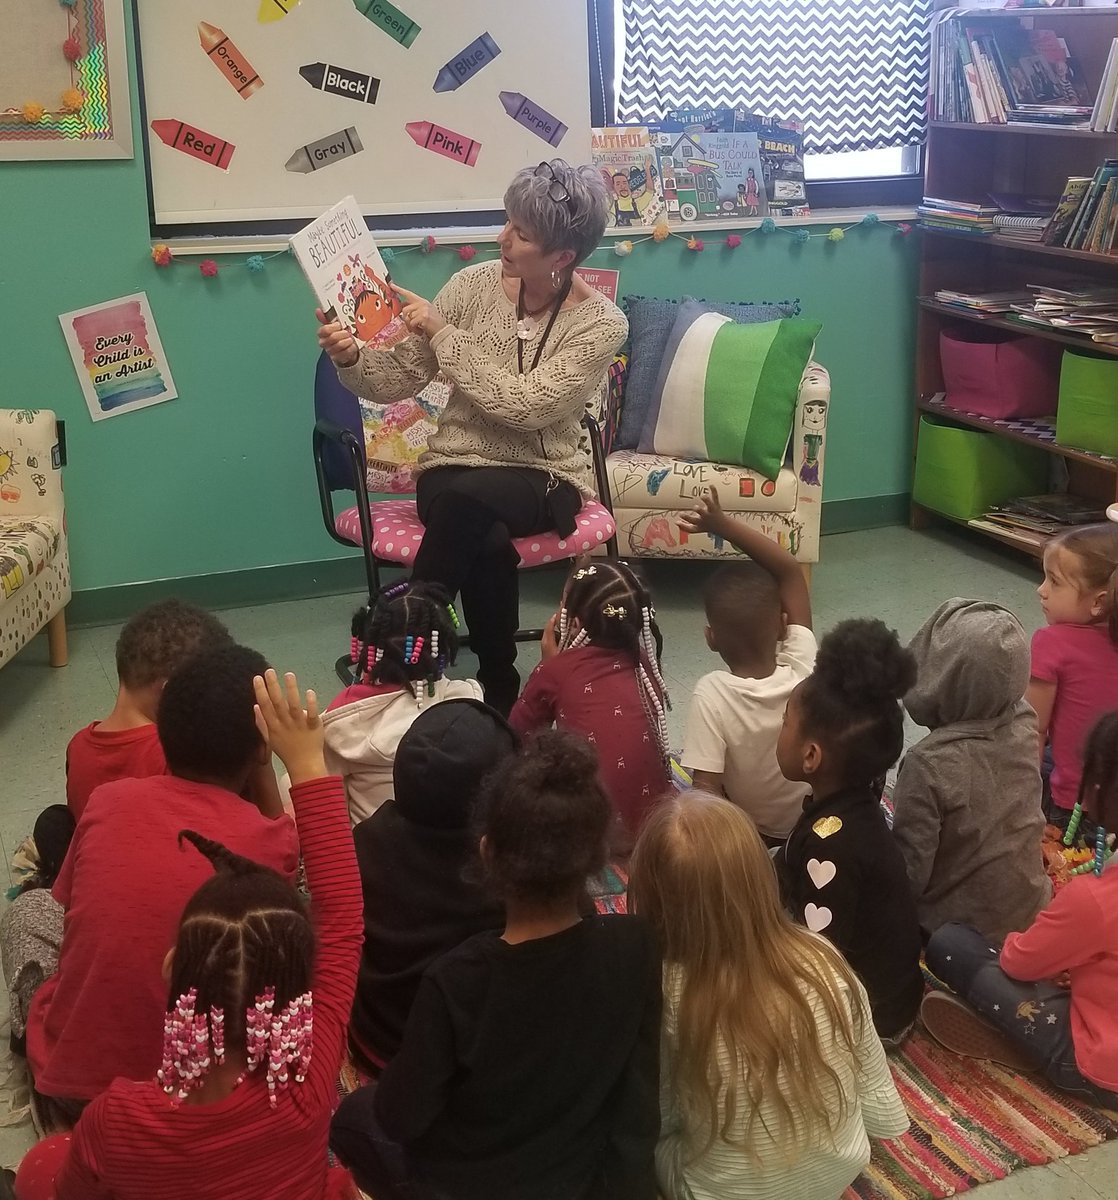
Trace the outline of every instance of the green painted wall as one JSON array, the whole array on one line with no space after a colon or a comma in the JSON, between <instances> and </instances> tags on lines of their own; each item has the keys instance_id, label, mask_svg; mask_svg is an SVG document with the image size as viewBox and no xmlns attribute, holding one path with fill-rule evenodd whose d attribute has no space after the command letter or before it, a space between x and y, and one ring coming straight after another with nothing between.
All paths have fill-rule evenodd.
<instances>
[{"instance_id":1,"label":"green painted wall","mask_svg":"<svg viewBox=\"0 0 1118 1200\"><path fill-rule=\"evenodd\" d=\"M320 560L346 555L321 528L310 458L311 384L317 351L312 298L293 259L278 257L259 275L230 263L215 280L202 280L194 260L160 272L151 265L143 154L128 162L0 163L0 191L9 223L0 260L0 319L5 345L0 361L0 405L52 407L68 422L69 464L65 474L74 582L77 591ZM884 229L854 231L841 243L796 245L786 235L752 236L734 253L715 246L694 256L677 240L642 244L623 262L607 250L594 254L591 264L622 267L622 290L652 295L744 299L800 297L805 312L824 322L817 357L832 371L833 401L825 493L830 502L907 492L916 247ZM178 400L94 425L89 419L55 314L142 290L148 293L179 393ZM406 255L393 268L401 284L431 296L459 263L451 251Z\"/></svg>"}]
</instances>

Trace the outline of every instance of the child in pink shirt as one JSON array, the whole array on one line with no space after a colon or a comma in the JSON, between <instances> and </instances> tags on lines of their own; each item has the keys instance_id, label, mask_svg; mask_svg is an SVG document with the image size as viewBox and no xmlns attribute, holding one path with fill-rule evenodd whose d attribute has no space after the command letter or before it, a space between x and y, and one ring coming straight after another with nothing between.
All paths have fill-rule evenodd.
<instances>
[{"instance_id":1,"label":"child in pink shirt","mask_svg":"<svg viewBox=\"0 0 1118 1200\"><path fill-rule=\"evenodd\" d=\"M1079 792L1083 747L1088 730L1101 714L1118 706L1118 525L1109 523L1072 529L1048 542L1044 556L1044 579L1038 590L1047 626L1033 634L1031 680L1025 697L1037 713L1042 756L1046 743L1051 745L1053 762L1049 819L1063 828Z\"/></svg>"}]
</instances>

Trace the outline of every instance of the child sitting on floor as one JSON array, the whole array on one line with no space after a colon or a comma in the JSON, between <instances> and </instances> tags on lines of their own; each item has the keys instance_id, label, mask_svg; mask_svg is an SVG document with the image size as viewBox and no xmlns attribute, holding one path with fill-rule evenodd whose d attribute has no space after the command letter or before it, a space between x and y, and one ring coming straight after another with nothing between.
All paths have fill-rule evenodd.
<instances>
[{"instance_id":1,"label":"child sitting on floor","mask_svg":"<svg viewBox=\"0 0 1118 1200\"><path fill-rule=\"evenodd\" d=\"M931 732L905 754L895 786L893 835L902 852L924 933L930 933L949 921L965 920L999 943L1010 931L1027 928L1052 895L1041 849L1044 828L1034 712L1023 698L1029 677L1029 642L1017 617L998 604L955 598L942 604L908 644L917 664L917 682L903 699L911 718Z\"/></svg>"},{"instance_id":2,"label":"child sitting on floor","mask_svg":"<svg viewBox=\"0 0 1118 1200\"><path fill-rule=\"evenodd\" d=\"M228 631L218 619L198 607L173 598L150 605L136 614L123 626L117 641L115 654L119 685L114 709L105 720L95 721L74 735L66 750L66 800L76 820L80 817L93 790L103 783L126 778L141 778L166 773L166 763L155 725L159 699L168 678L181 665L202 650L232 642Z\"/></svg>"},{"instance_id":3,"label":"child sitting on floor","mask_svg":"<svg viewBox=\"0 0 1118 1200\"><path fill-rule=\"evenodd\" d=\"M70 1137L51 1139L28 1156L15 1187L22 1200L152 1200L157 1197L189 1196L194 1200L236 1200L251 1196L298 1200L353 1196L352 1183L344 1171L327 1170L327 1140L361 940L360 891L343 790L338 779L325 777L321 728L312 691L307 693L304 713L294 675L286 675L283 688L270 670L254 682L260 738L282 759L289 773L309 890L313 893L313 926L299 893L273 870L187 828L180 835L182 855L211 876L189 897L164 967L169 982L165 1016L151 1032L163 1034L162 1064L156 1077L140 1083L119 1078L86 1109ZM50 1190L51 1156L62 1165ZM101 1023L114 1020L108 1008Z\"/></svg>"},{"instance_id":4,"label":"child sitting on floor","mask_svg":"<svg viewBox=\"0 0 1118 1200\"><path fill-rule=\"evenodd\" d=\"M346 688L332 701L323 717L327 769L343 778L353 825L368 817L391 796L393 761L401 738L424 707L452 698L482 699L482 688L475 680L449 680L445 670L456 661L458 618L443 587L435 583L401 581L384 587L371 605L357 611L352 622L351 659L357 669L358 682Z\"/></svg>"},{"instance_id":5,"label":"child sitting on floor","mask_svg":"<svg viewBox=\"0 0 1118 1200\"><path fill-rule=\"evenodd\" d=\"M490 1200L495 1197L655 1200L654 1150L658 1128L658 1061L661 990L659 953L647 924L631 916L579 916L587 878L604 867L612 808L598 779L596 756L583 739L562 731L543 731L490 777L479 806L480 855L488 883L507 908L504 932L481 933L437 961L424 975L399 1052L377 1083L344 1099L331 1126L331 1147L365 1191L381 1200L403 1197L453 1196L455 1200Z\"/></svg>"},{"instance_id":6,"label":"child sitting on floor","mask_svg":"<svg viewBox=\"0 0 1118 1200\"><path fill-rule=\"evenodd\" d=\"M1053 761L1048 819L1063 829L1079 792L1083 745L1087 731L1101 714L1118 706L1118 523L1073 528L1049 540L1044 551L1044 579L1038 590L1046 625L1033 636L1031 680L1025 697L1037 713L1041 756L1049 743Z\"/></svg>"},{"instance_id":7,"label":"child sitting on floor","mask_svg":"<svg viewBox=\"0 0 1118 1200\"><path fill-rule=\"evenodd\" d=\"M271 757L255 723L253 678L268 667L259 653L230 643L199 653L172 675L162 692L157 717L158 732L171 774L144 779L124 779L98 787L80 821L53 894L66 910L58 972L41 987L32 1004L27 1033L28 1059L36 1092L53 1100L52 1119L65 1124L117 1077L151 1079L160 1062L160 1029L167 993L160 969L184 905L208 873L201 856L180 848L179 831L192 828L293 878L299 852L294 826L288 816L265 814L240 795L251 775Z\"/></svg>"},{"instance_id":8,"label":"child sitting on floor","mask_svg":"<svg viewBox=\"0 0 1118 1200\"><path fill-rule=\"evenodd\" d=\"M472 827L474 807L484 776L516 750L516 737L502 716L475 699L456 699L443 702L420 713L400 741L393 768L394 796L352 831L362 880L365 938L350 1027L351 1042L366 1067L381 1068L396 1054L424 971L433 961L479 932L504 927L502 905L487 894L475 869L477 846Z\"/></svg>"},{"instance_id":9,"label":"child sitting on floor","mask_svg":"<svg viewBox=\"0 0 1118 1200\"><path fill-rule=\"evenodd\" d=\"M519 733L527 733L552 725L579 734L597 748L601 778L623 827L613 849L625 851L631 846L645 812L663 796L671 783L665 712L668 698L659 663L662 645L649 592L626 564L604 560L588 560L576 566L565 585L560 610L549 623L541 642L541 659L510 714L510 724Z\"/></svg>"},{"instance_id":10,"label":"child sitting on floor","mask_svg":"<svg viewBox=\"0 0 1118 1200\"><path fill-rule=\"evenodd\" d=\"M871 1020L865 989L842 957L826 940L794 924L782 910L769 855L750 818L728 802L694 790L666 801L646 821L632 858L629 896L634 912L650 921L663 946L665 998L661 1070L661 1132L656 1157L660 1192L670 1200L720 1200L732 1196L786 1195L802 1200L834 1200L870 1160L869 1137L898 1137L909 1125Z\"/></svg>"},{"instance_id":11,"label":"child sitting on floor","mask_svg":"<svg viewBox=\"0 0 1118 1200\"><path fill-rule=\"evenodd\" d=\"M1118 872L1110 863L1107 832L1118 829L1118 710L1103 716L1091 730L1084 750L1078 797L1072 814L1085 814L1097 823L1095 854L1085 872L1062 888L1026 931L1009 935L999 953L989 940L967 925L949 924L931 936L926 955L929 968L967 1003L940 991L928 993L920 1012L929 1032L952 1051L1017 1066L1019 1058L1041 1069L1053 1085L1118 1110Z\"/></svg>"},{"instance_id":12,"label":"child sitting on floor","mask_svg":"<svg viewBox=\"0 0 1118 1200\"><path fill-rule=\"evenodd\" d=\"M785 705L794 687L811 673L818 648L812 630L810 595L800 566L786 550L722 510L716 490L711 488L700 498L697 509L680 523L689 532L706 532L722 538L755 561L724 566L712 575L704 592L707 646L721 656L729 669L703 675L695 687L685 729L682 763L691 773L694 786L729 799L749 814L770 847L784 842L799 817L806 789L801 782L784 779L774 753Z\"/></svg>"},{"instance_id":13,"label":"child sitting on floor","mask_svg":"<svg viewBox=\"0 0 1118 1200\"><path fill-rule=\"evenodd\" d=\"M876 783L896 761L903 747L903 716L899 702L916 681L914 656L900 646L896 634L878 620L844 620L822 640L814 672L791 693L776 751L784 777L810 784L811 793L783 851L777 858L786 897L796 918L835 944L867 988L876 1029L883 1040L896 1044L906 1035L916 1017L924 987L920 967L921 939L917 914L901 853L886 825Z\"/></svg>"}]
</instances>

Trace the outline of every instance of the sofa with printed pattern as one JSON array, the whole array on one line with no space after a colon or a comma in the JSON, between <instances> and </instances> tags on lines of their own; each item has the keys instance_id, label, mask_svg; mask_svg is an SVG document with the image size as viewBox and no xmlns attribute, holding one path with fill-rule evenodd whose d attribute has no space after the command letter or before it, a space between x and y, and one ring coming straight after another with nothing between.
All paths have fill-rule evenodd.
<instances>
[{"instance_id":1,"label":"sofa with printed pattern","mask_svg":"<svg viewBox=\"0 0 1118 1200\"><path fill-rule=\"evenodd\" d=\"M49 660L52 666L65 666L67 659L65 609L71 595L70 576L61 472L62 454L58 423L52 411L0 409L0 667L4 666L37 634L45 629L49 642Z\"/></svg>"}]
</instances>

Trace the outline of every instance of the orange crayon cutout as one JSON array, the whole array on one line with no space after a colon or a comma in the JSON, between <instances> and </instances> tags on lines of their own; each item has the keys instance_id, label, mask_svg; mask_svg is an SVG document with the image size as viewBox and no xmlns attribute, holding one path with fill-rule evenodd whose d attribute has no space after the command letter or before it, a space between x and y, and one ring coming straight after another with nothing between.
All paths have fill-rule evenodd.
<instances>
[{"instance_id":1,"label":"orange crayon cutout","mask_svg":"<svg viewBox=\"0 0 1118 1200\"><path fill-rule=\"evenodd\" d=\"M236 46L221 29L206 22L200 22L198 26L199 39L201 47L241 96L246 99L250 97L263 86L263 81Z\"/></svg>"},{"instance_id":2,"label":"orange crayon cutout","mask_svg":"<svg viewBox=\"0 0 1118 1200\"><path fill-rule=\"evenodd\" d=\"M475 163L481 148L480 144L467 137L433 123L424 121L406 123L405 128L407 133L417 145L472 167Z\"/></svg>"},{"instance_id":3,"label":"orange crayon cutout","mask_svg":"<svg viewBox=\"0 0 1118 1200\"><path fill-rule=\"evenodd\" d=\"M222 169L227 169L235 150L235 146L211 134L183 122L171 119L160 119L151 122L152 129L164 144Z\"/></svg>"}]
</instances>

